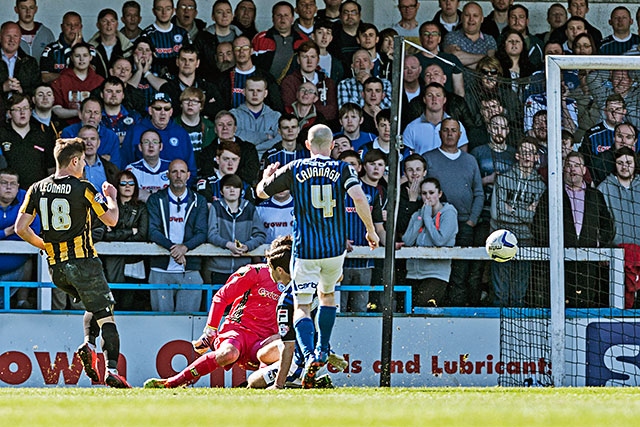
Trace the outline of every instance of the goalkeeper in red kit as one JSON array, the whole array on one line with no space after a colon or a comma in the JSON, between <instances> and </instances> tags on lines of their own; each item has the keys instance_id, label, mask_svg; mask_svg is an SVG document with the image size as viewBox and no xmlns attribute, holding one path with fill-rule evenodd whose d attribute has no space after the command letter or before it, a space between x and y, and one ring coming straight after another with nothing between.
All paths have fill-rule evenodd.
<instances>
[{"instance_id":1,"label":"goalkeeper in red kit","mask_svg":"<svg viewBox=\"0 0 640 427\"><path fill-rule=\"evenodd\" d=\"M194 348L201 356L175 376L165 379L151 378L144 383L144 388L172 388L191 384L220 367L229 369L236 363L243 368L255 371L259 366L257 351L264 345L279 337L276 316L276 308L280 296L286 285L275 280L285 271L288 275L292 241L291 235L275 239L265 254L268 263L247 265L236 271L213 297L206 326L201 337L193 343ZM225 310L230 304L232 307L219 330L217 330Z\"/></svg>"}]
</instances>

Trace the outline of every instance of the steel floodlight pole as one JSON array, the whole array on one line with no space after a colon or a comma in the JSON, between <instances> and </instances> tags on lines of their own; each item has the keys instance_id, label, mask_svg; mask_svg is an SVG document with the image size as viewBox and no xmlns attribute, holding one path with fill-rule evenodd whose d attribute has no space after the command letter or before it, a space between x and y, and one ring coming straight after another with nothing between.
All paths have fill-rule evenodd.
<instances>
[{"instance_id":1,"label":"steel floodlight pole","mask_svg":"<svg viewBox=\"0 0 640 427\"><path fill-rule=\"evenodd\" d=\"M401 94L403 90L402 80L404 59L404 36L394 36L394 45L395 59L393 63L392 71L391 136L391 141L388 160L389 171L388 180L387 205L386 238L383 278L384 291L382 305L382 334L381 357L380 387L391 387L391 367L393 328L393 289L395 281L395 235L398 206L398 184L399 180L398 153L402 145L402 139L399 135L402 99Z\"/></svg>"}]
</instances>

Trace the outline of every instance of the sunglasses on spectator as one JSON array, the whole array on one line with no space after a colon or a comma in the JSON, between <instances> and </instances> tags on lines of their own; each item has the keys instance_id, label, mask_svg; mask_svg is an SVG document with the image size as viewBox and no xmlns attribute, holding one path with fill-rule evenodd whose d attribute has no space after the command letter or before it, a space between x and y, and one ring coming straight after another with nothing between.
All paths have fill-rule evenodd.
<instances>
[{"instance_id":1,"label":"sunglasses on spectator","mask_svg":"<svg viewBox=\"0 0 640 427\"><path fill-rule=\"evenodd\" d=\"M163 110L167 112L171 110L173 108L170 106L161 107L159 106L152 106L154 107L150 107L155 111L161 111Z\"/></svg>"},{"instance_id":2,"label":"sunglasses on spectator","mask_svg":"<svg viewBox=\"0 0 640 427\"><path fill-rule=\"evenodd\" d=\"M498 74L498 70L496 69L486 70L488 69L482 69L481 72L483 75L490 76L495 76Z\"/></svg>"},{"instance_id":3,"label":"sunglasses on spectator","mask_svg":"<svg viewBox=\"0 0 640 427\"><path fill-rule=\"evenodd\" d=\"M135 186L135 181L131 180L132 181L120 181L119 184L121 186Z\"/></svg>"}]
</instances>

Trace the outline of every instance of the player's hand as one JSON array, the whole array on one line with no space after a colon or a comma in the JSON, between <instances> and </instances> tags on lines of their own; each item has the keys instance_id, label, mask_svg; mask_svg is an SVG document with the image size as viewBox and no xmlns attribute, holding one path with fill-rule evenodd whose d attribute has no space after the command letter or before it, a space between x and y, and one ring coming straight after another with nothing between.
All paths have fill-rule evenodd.
<instances>
[{"instance_id":1,"label":"player's hand","mask_svg":"<svg viewBox=\"0 0 640 427\"><path fill-rule=\"evenodd\" d=\"M205 353L210 349L213 349L214 342L217 335L217 329L214 328L207 325L204 329L203 333L199 339L192 342L193 347L195 352L201 355Z\"/></svg>"},{"instance_id":2,"label":"player's hand","mask_svg":"<svg viewBox=\"0 0 640 427\"><path fill-rule=\"evenodd\" d=\"M263 180L265 180L272 176L277 170L280 166L280 162L275 162L275 163L268 165L263 172Z\"/></svg>"},{"instance_id":3,"label":"player's hand","mask_svg":"<svg viewBox=\"0 0 640 427\"><path fill-rule=\"evenodd\" d=\"M109 182L105 181L102 185L102 193L107 197L109 197L115 200L117 199L117 191L115 187L111 184Z\"/></svg>"},{"instance_id":4,"label":"player's hand","mask_svg":"<svg viewBox=\"0 0 640 427\"><path fill-rule=\"evenodd\" d=\"M352 252L353 250L353 245L354 241L352 240L347 240L346 243L346 248L347 252Z\"/></svg>"},{"instance_id":5,"label":"player's hand","mask_svg":"<svg viewBox=\"0 0 640 427\"><path fill-rule=\"evenodd\" d=\"M277 390L284 389L284 386L279 386L274 383L270 386L265 389L268 390Z\"/></svg>"},{"instance_id":6,"label":"player's hand","mask_svg":"<svg viewBox=\"0 0 640 427\"><path fill-rule=\"evenodd\" d=\"M379 237L375 231L371 231L373 232L367 232L366 236L369 246L372 250L377 248L379 245Z\"/></svg>"}]
</instances>

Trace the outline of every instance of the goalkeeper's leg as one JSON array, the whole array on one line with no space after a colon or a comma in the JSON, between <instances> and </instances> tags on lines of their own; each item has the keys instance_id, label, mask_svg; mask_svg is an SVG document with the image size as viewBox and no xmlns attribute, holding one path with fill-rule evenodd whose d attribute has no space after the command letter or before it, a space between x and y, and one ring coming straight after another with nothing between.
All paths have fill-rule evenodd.
<instances>
[{"instance_id":1,"label":"goalkeeper's leg","mask_svg":"<svg viewBox=\"0 0 640 427\"><path fill-rule=\"evenodd\" d=\"M234 346L225 342L216 350L201 356L195 361L176 375L167 379L165 385L166 388L172 388L190 384L196 382L202 376L209 374L219 367L223 367L232 364L239 358L240 354L239 350Z\"/></svg>"}]
</instances>

